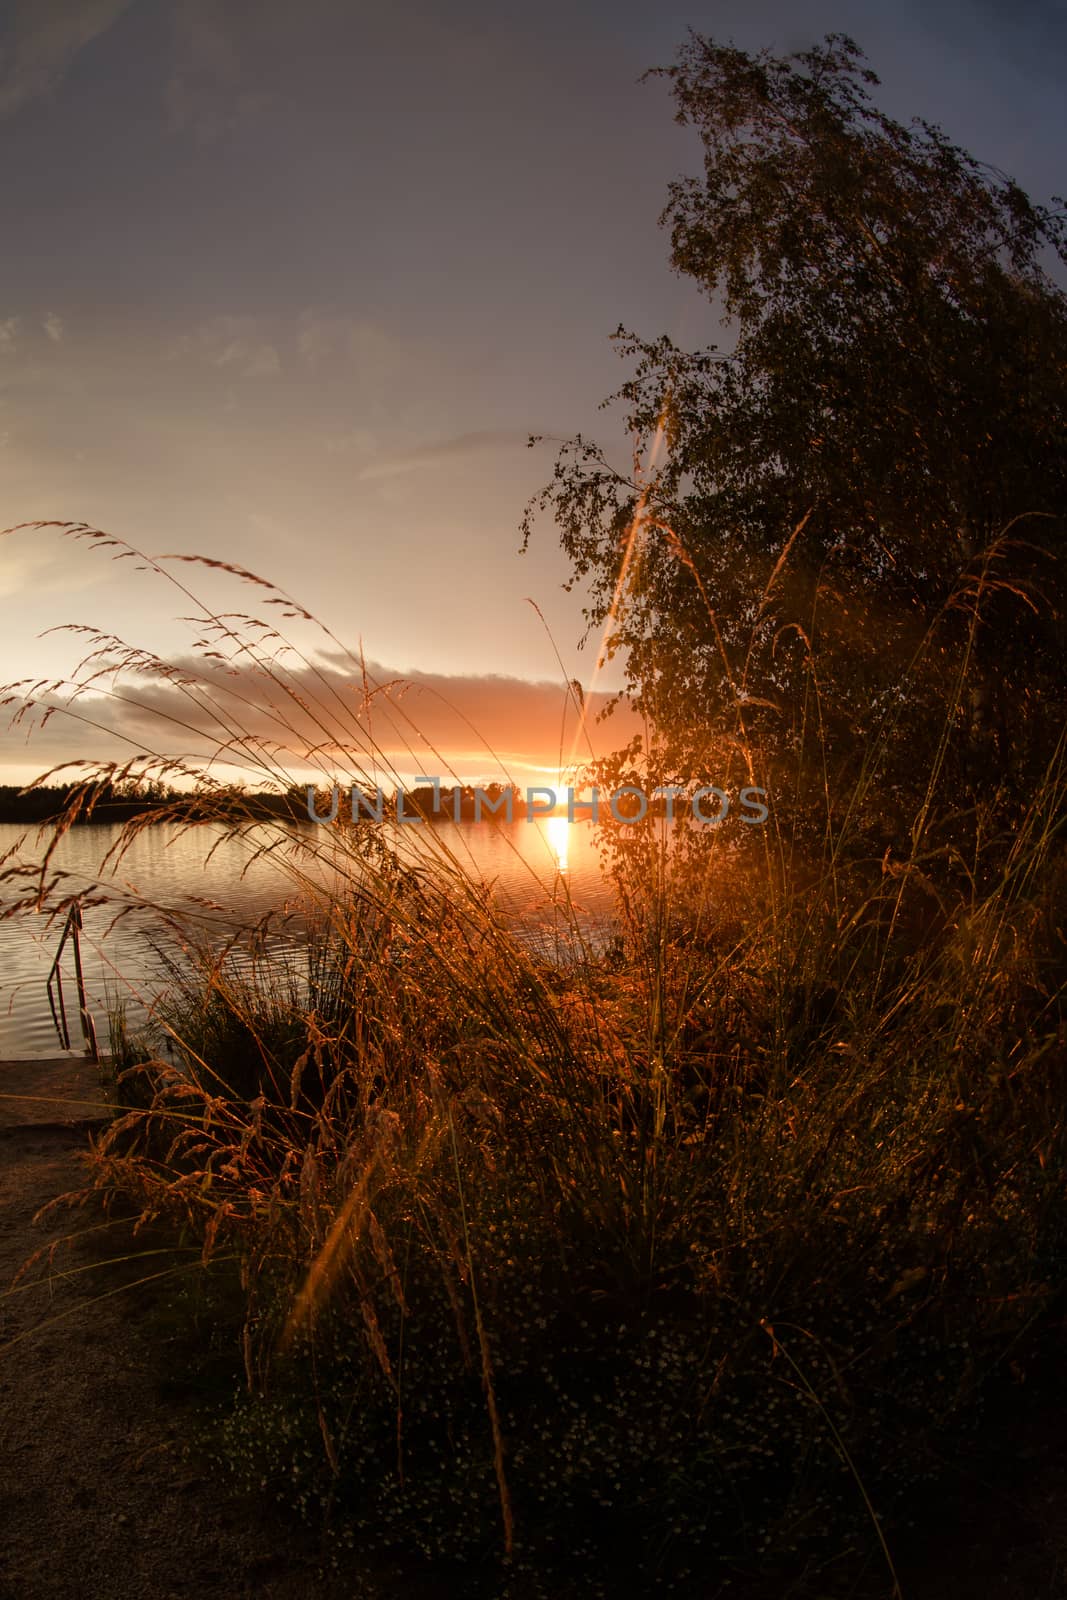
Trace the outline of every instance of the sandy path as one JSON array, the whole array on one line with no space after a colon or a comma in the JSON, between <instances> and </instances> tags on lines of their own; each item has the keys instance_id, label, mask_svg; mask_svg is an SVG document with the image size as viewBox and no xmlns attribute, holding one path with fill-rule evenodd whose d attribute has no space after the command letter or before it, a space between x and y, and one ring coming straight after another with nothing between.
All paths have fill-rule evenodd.
<instances>
[{"instance_id":1,"label":"sandy path","mask_svg":"<svg viewBox=\"0 0 1067 1600\"><path fill-rule=\"evenodd\" d=\"M100 1267L70 1277L69 1269L95 1261L86 1242L61 1251L49 1277L37 1272L32 1288L0 1298L0 1596L28 1600L56 1597L163 1600L170 1596L268 1596L286 1600L332 1593L317 1574L317 1551L282 1532L261 1506L250 1506L207 1476L182 1447L189 1421L181 1406L159 1398L159 1358L138 1318L146 1291L122 1291L89 1303L130 1276L130 1268ZM21 1127L0 1131L0 1294L24 1262L49 1237L98 1220L86 1214L61 1212L48 1224L34 1226L32 1216L43 1204L81 1184L85 1134L73 1129ZM339 1593L357 1594L350 1580Z\"/></svg>"},{"instance_id":2,"label":"sandy path","mask_svg":"<svg viewBox=\"0 0 1067 1600\"><path fill-rule=\"evenodd\" d=\"M171 1597L286 1600L425 1600L446 1590L391 1571L326 1578L318 1540L256 1497L240 1495L188 1447L198 1425L192 1391L180 1392L188 1358L177 1361L178 1384L160 1391L167 1359L151 1309L174 1283L136 1285L135 1280L174 1264L167 1255L119 1265L107 1259L146 1248L123 1223L100 1234L101 1212L60 1208L35 1224L35 1214L56 1197L84 1187L87 1131L107 1121L110 1100L97 1065L70 1054L45 1061L0 1062L0 1600L167 1600ZM98 1232L59 1247L50 1267L46 1258L11 1288L25 1262L52 1240L95 1226Z\"/></svg>"}]
</instances>

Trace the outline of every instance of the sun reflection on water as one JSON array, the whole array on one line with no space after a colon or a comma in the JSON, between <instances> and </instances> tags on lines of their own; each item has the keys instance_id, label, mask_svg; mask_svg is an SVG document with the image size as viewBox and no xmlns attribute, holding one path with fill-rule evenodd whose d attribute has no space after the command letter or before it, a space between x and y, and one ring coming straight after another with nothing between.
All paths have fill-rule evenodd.
<instances>
[{"instance_id":1,"label":"sun reflection on water","mask_svg":"<svg viewBox=\"0 0 1067 1600\"><path fill-rule=\"evenodd\" d=\"M555 856L557 869L560 874L566 874L568 870L568 849L570 824L566 816L552 816L545 820L546 836Z\"/></svg>"}]
</instances>

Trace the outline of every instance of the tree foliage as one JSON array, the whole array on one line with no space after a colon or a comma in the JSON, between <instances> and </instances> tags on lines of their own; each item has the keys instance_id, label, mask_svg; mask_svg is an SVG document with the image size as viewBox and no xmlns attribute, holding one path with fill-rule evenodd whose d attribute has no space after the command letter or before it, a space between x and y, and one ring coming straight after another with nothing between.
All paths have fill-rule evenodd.
<instances>
[{"instance_id":1,"label":"tree foliage","mask_svg":"<svg viewBox=\"0 0 1067 1600\"><path fill-rule=\"evenodd\" d=\"M857 767L877 735L892 782L906 789L909 754L948 715L951 753L943 770L959 785L1004 781L1041 766L1057 736L1064 694L1062 561L1067 480L1067 298L1050 273L1067 255L1062 214L1030 200L1013 180L964 152L928 121L903 127L876 109L867 90L878 82L855 43L839 34L789 60L752 54L692 34L673 67L655 70L670 81L679 121L696 129L704 149L704 175L673 182L661 221L670 231L672 266L718 303L737 340L731 350L682 351L666 336L649 343L620 328L615 337L636 370L619 392L647 470L624 475L582 437L562 447L552 482L526 508L526 539L537 511L552 506L576 579L589 582L588 621L625 660L631 694L657 725L668 765L696 776L722 747L715 735L733 720L787 752L816 719L822 756L834 771Z\"/></svg>"}]
</instances>

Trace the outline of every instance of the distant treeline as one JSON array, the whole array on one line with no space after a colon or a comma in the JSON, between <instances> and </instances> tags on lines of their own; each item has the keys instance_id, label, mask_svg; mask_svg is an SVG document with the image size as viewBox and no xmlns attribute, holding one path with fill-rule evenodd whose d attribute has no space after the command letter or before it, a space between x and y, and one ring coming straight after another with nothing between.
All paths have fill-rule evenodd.
<instances>
[{"instance_id":1,"label":"distant treeline","mask_svg":"<svg viewBox=\"0 0 1067 1600\"><path fill-rule=\"evenodd\" d=\"M75 824L124 822L136 816L158 812L163 821L179 807L183 816L195 819L200 812L205 821L223 809L238 807L265 818L307 819L305 790L295 788L286 793L250 793L237 788L207 792L203 796L172 790L161 784L117 786L105 781L87 786L83 784L41 786L25 791L14 785L0 785L0 823L32 824L54 822L79 801Z\"/></svg>"},{"instance_id":2,"label":"distant treeline","mask_svg":"<svg viewBox=\"0 0 1067 1600\"><path fill-rule=\"evenodd\" d=\"M94 784L46 785L25 791L14 785L0 785L0 823L37 824L53 822L72 810L74 824L124 822L134 817L158 813L158 820L207 820L236 812L269 820L311 821L307 786L294 786L285 792L252 792L233 786L202 792L177 791L157 783L140 786L103 781ZM356 789L353 808L353 788L337 786L336 821L341 822L371 818L411 820L418 817L428 821L513 821L567 811L566 801L554 808L546 807L546 790L532 791L538 796L533 806L528 805L526 791L494 782L483 786L425 787L381 796ZM332 820L333 789L316 785L313 810L318 821ZM666 803L657 797L648 803L649 815L665 815ZM589 803L574 799L574 814L580 818L590 815ZM619 807L619 815L632 814L636 803L631 797ZM608 796L601 795L601 812L607 811Z\"/></svg>"},{"instance_id":3,"label":"distant treeline","mask_svg":"<svg viewBox=\"0 0 1067 1600\"><path fill-rule=\"evenodd\" d=\"M235 810L256 816L306 822L310 820L307 786L293 786L286 792L253 792L232 786L199 794L175 790L159 783L138 785L101 782L92 784L44 785L24 791L16 785L0 785L0 823L37 824L56 821L77 804L74 824L127 822L130 818L158 813L160 822L174 818L209 820L223 812L231 816ZM434 789L427 787L381 797L382 818L395 819L400 805L404 817L420 816L428 820L502 820L507 813L518 819L527 816L526 803L522 791L492 782L477 790L471 786L442 787L436 807ZM313 810L324 820L330 816L332 790L317 785ZM339 789L338 822L351 817L351 788ZM366 818L377 813L377 796L367 793L362 804L357 801L357 816ZM538 812L544 811L544 801L539 801Z\"/></svg>"}]
</instances>

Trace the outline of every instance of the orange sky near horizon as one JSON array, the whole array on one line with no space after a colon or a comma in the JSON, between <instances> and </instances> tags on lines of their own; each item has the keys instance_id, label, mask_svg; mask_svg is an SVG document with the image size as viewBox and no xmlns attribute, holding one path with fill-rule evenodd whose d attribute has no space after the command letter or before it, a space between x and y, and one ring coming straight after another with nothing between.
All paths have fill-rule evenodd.
<instances>
[{"instance_id":1,"label":"orange sky near horizon","mask_svg":"<svg viewBox=\"0 0 1067 1600\"><path fill-rule=\"evenodd\" d=\"M669 241L656 226L671 180L702 169L695 133L676 124L666 83L640 75L672 61L690 25L751 50L798 51L835 29L856 38L883 82L877 101L901 121L925 115L1042 200L1059 186L1064 18L1051 7L991 10L984 0L813 0L802 11L777 0L695 14L680 0L547 0L540 8L461 0L446 13L422 0L374 9L313 0L8 0L0 15L0 161L7 245L0 280L0 528L37 519L83 519L145 550L233 562L284 588L383 677L408 680L383 748L396 769L412 776L432 761L472 782L505 774L533 783L571 756L565 683L577 678L597 709L623 683L621 661L595 672L596 637L581 650L583 597L547 515L521 556L519 526L526 502L550 480L559 442L581 431L624 473L632 462L623 409L600 406L630 375L610 339L618 325L689 348L731 344L716 307L669 269ZM89 637L48 631L66 623L89 624L176 664L190 661L189 599L151 574L45 529L0 537L0 683L69 675ZM57 715L29 742L0 718L0 782L25 782L62 759L116 759L159 747L173 705L145 684L142 705L83 699L80 725ZM591 723L597 754L628 742L636 720ZM313 654L340 695L355 695L351 665L324 652ZM223 609L254 610L258 592L233 584ZM168 753L183 753L191 736L172 726ZM169 569L198 592L204 569Z\"/></svg>"}]
</instances>

